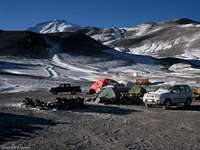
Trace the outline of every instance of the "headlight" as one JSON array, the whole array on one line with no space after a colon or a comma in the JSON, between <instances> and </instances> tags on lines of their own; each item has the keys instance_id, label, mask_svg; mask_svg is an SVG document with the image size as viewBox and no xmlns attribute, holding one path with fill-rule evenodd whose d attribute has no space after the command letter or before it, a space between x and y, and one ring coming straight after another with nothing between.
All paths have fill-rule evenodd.
<instances>
[{"instance_id":1,"label":"headlight","mask_svg":"<svg viewBox=\"0 0 200 150\"><path fill-rule=\"evenodd\" d=\"M160 98L160 96L159 95L155 95L156 98Z\"/></svg>"},{"instance_id":2,"label":"headlight","mask_svg":"<svg viewBox=\"0 0 200 150\"><path fill-rule=\"evenodd\" d=\"M156 103L159 103L160 101L160 95L156 95L155 98Z\"/></svg>"}]
</instances>

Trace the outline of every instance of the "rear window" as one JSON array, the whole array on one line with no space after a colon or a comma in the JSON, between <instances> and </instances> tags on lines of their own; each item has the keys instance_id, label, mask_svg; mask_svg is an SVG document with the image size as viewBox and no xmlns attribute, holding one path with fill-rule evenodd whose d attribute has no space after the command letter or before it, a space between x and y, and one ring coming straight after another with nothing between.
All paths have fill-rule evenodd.
<instances>
[{"instance_id":1,"label":"rear window","mask_svg":"<svg viewBox=\"0 0 200 150\"><path fill-rule=\"evenodd\" d=\"M189 87L185 87L185 91L188 93L190 93L190 88Z\"/></svg>"}]
</instances>

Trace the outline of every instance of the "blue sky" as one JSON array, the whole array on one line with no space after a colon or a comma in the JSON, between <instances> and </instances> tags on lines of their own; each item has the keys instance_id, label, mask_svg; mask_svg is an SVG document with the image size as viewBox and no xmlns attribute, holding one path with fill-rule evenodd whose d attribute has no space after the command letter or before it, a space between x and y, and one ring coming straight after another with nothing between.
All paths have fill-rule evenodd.
<instances>
[{"instance_id":1,"label":"blue sky","mask_svg":"<svg viewBox=\"0 0 200 150\"><path fill-rule=\"evenodd\" d=\"M83 26L91 25L101 27L110 27L117 26L115 27L129 26L151 21L156 21L169 19L176 18L180 18L184 17L189 18L200 21L200 10L199 8L200 4L200 0L1 0L0 9L0 29L15 30L21 30L40 22L46 21L57 18L60 19L64 19L67 21Z\"/></svg>"}]
</instances>

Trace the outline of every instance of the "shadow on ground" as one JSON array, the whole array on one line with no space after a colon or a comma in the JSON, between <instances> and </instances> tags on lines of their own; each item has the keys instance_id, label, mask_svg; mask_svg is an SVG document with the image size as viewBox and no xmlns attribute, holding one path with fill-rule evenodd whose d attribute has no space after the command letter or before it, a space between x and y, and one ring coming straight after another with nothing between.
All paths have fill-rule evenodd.
<instances>
[{"instance_id":1,"label":"shadow on ground","mask_svg":"<svg viewBox=\"0 0 200 150\"><path fill-rule=\"evenodd\" d=\"M57 124L51 120L43 119L44 118L33 117L21 115L12 114L4 113L0 113L0 144L10 141L19 139L23 139L27 138L31 136L30 134L36 132L37 130L41 130L45 129L42 127L46 125L49 126L53 126Z\"/></svg>"},{"instance_id":2,"label":"shadow on ground","mask_svg":"<svg viewBox=\"0 0 200 150\"><path fill-rule=\"evenodd\" d=\"M193 105L187 108L183 106L175 107L176 108L171 108L171 110L177 110L190 111L200 111L200 105Z\"/></svg>"},{"instance_id":3,"label":"shadow on ground","mask_svg":"<svg viewBox=\"0 0 200 150\"><path fill-rule=\"evenodd\" d=\"M84 108L80 109L76 109L72 110L73 112L90 113L103 113L107 114L122 115L126 115L131 113L132 112L141 112L141 110L134 110L122 108L116 107L118 106L113 106L99 105L91 104L87 104Z\"/></svg>"}]
</instances>

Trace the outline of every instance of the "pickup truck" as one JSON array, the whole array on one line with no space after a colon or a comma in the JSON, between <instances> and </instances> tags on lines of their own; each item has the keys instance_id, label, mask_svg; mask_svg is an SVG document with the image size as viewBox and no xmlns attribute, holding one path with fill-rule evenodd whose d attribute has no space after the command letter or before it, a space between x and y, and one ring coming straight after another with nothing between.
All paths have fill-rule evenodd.
<instances>
[{"instance_id":1,"label":"pickup truck","mask_svg":"<svg viewBox=\"0 0 200 150\"><path fill-rule=\"evenodd\" d=\"M56 94L60 93L67 92L72 94L81 93L81 89L80 86L71 86L71 84L61 84L57 87L54 87L50 89L50 91L52 94Z\"/></svg>"},{"instance_id":2,"label":"pickup truck","mask_svg":"<svg viewBox=\"0 0 200 150\"><path fill-rule=\"evenodd\" d=\"M175 86L171 86L161 87L159 88L155 91L144 94L143 101L144 102L146 107L148 107L154 105L160 105L167 109L170 108L171 105L173 105L177 104L182 103L187 107L191 105L193 99L193 95L192 90L188 85L173 85Z\"/></svg>"}]
</instances>

